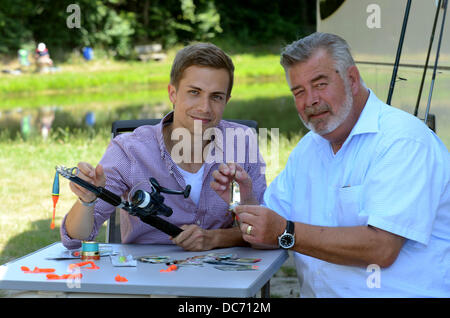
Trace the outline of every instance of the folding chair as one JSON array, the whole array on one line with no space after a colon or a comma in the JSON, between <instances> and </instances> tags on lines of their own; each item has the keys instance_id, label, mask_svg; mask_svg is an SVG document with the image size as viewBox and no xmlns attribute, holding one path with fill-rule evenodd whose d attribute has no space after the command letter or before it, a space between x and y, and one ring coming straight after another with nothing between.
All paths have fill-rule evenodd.
<instances>
[{"instance_id":1,"label":"folding chair","mask_svg":"<svg viewBox=\"0 0 450 318\"><path fill-rule=\"evenodd\" d=\"M112 138L116 137L118 134L126 132L131 132L135 129L140 126L147 125L155 125L159 123L162 119L137 119L135 120L120 120L113 122L112 127ZM115 213L113 213L107 223L106 238L106 243L121 243L120 222L120 209L116 209ZM256 130L258 129L258 125L256 121L252 120L226 119L228 121L238 123L247 126Z\"/></svg>"}]
</instances>

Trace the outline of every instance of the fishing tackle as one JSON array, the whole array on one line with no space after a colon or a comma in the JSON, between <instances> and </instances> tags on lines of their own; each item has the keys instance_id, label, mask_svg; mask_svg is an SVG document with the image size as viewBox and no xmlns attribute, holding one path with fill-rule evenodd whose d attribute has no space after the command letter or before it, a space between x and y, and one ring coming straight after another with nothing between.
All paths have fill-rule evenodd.
<instances>
[{"instance_id":1,"label":"fishing tackle","mask_svg":"<svg viewBox=\"0 0 450 318\"><path fill-rule=\"evenodd\" d=\"M53 211L52 221L50 227L52 229L56 228L55 227L55 219L56 205L58 201L59 197L59 179L58 172L55 172L55 175L52 190Z\"/></svg>"},{"instance_id":2,"label":"fishing tackle","mask_svg":"<svg viewBox=\"0 0 450 318\"><path fill-rule=\"evenodd\" d=\"M137 216L144 222L175 238L182 230L181 228L157 216L162 215L169 217L174 212L170 207L164 204L164 198L161 193L178 195L182 195L186 198L190 195L191 186L187 185L184 191L173 190L162 187L155 178L150 178L149 180L153 190L149 193L143 190L136 191L132 197L130 202L122 199L122 198L101 186L96 186L78 177L78 168L67 168L63 166L55 166L56 172L62 176L92 192L100 199L116 207L127 211L130 215Z\"/></svg>"}]
</instances>

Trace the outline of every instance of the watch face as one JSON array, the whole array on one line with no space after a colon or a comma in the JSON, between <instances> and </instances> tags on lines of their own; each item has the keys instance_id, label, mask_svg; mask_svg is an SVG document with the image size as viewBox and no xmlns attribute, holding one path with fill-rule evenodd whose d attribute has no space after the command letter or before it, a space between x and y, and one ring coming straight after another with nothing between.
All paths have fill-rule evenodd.
<instances>
[{"instance_id":1,"label":"watch face","mask_svg":"<svg viewBox=\"0 0 450 318\"><path fill-rule=\"evenodd\" d=\"M280 239L279 244L284 248L291 248L294 244L294 237L290 234L285 234L280 237Z\"/></svg>"}]
</instances>

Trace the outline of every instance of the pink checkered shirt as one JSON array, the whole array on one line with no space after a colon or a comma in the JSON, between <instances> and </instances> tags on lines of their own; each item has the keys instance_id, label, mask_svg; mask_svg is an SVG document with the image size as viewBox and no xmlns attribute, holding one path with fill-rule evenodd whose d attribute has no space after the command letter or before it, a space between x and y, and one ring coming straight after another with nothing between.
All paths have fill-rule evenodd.
<instances>
[{"instance_id":1,"label":"pink checkered shirt","mask_svg":"<svg viewBox=\"0 0 450 318\"><path fill-rule=\"evenodd\" d=\"M160 123L154 126L140 126L131 133L123 133L112 140L100 162L103 166L107 179L105 187L114 193L128 199L128 193L136 191L133 187L150 191L149 178L154 177L162 187L178 190L182 190L187 186L177 166L166 149L162 133L162 129L164 124L173 120L173 113L168 113ZM159 216L178 226L189 224L196 224L205 229L227 228L232 226L232 218L228 208L228 203L224 202L210 186L213 171L217 170L220 163L216 160L212 162L206 161L203 176L203 182L198 207L190 198L186 199L179 195L162 194L165 198L164 203L173 209L173 214L169 217ZM265 165L257 147L250 147L249 138L245 139L245 148L238 141L239 137L234 137L234 157L231 161L239 163L247 172L252 179L255 198L262 204L263 195L266 188ZM121 235L122 243L151 244L173 244L168 235L141 221L138 217L129 215L127 211L121 210L120 217ZM223 139L215 138L213 142L217 149L222 149L223 157L223 162L230 162L230 157L226 155L232 141L227 139L226 129L234 129L238 133L248 129L248 127L234 123L222 120L217 127L222 133ZM99 199L95 206L94 213L94 229L87 240L94 240L101 226L115 211L115 207ZM61 239L65 247L72 249L81 247L81 241L69 237L66 230L64 217L61 228ZM256 160L249 154L249 150L256 151L258 155ZM239 152L245 149L245 159Z\"/></svg>"}]
</instances>

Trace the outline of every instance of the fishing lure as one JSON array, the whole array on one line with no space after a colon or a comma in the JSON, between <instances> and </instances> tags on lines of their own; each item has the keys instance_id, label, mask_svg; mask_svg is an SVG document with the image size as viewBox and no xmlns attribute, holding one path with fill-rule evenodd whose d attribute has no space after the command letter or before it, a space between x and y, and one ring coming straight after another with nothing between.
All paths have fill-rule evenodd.
<instances>
[{"instance_id":1,"label":"fishing lure","mask_svg":"<svg viewBox=\"0 0 450 318\"><path fill-rule=\"evenodd\" d=\"M55 227L55 221L56 205L58 201L59 197L59 175L56 171L53 183L52 191L53 211L52 221L50 227L53 230Z\"/></svg>"},{"instance_id":2,"label":"fishing lure","mask_svg":"<svg viewBox=\"0 0 450 318\"><path fill-rule=\"evenodd\" d=\"M115 277L115 281L120 282L128 282L128 279L122 276L118 275L116 276Z\"/></svg>"}]
</instances>

